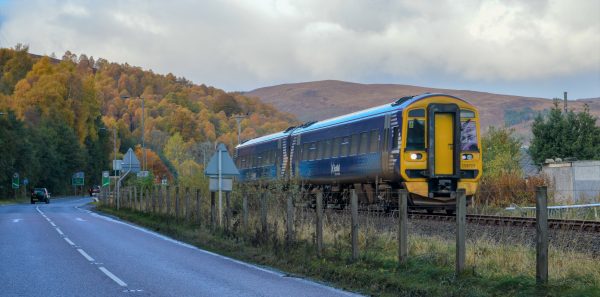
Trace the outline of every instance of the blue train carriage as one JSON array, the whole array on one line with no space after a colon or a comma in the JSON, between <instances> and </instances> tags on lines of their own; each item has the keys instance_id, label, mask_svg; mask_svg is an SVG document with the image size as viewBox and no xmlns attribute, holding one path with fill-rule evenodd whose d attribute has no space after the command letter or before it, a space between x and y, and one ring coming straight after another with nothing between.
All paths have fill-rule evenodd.
<instances>
[{"instance_id":1,"label":"blue train carriage","mask_svg":"<svg viewBox=\"0 0 600 297\"><path fill-rule=\"evenodd\" d=\"M286 137L286 132L280 132L274 134L268 135L250 140L237 146L234 156L235 162L240 172L239 181L243 183L248 183L273 180L278 178L281 173L285 172L285 168L280 168L286 152L281 151L286 149L283 147Z\"/></svg>"},{"instance_id":2,"label":"blue train carriage","mask_svg":"<svg viewBox=\"0 0 600 297\"><path fill-rule=\"evenodd\" d=\"M438 208L450 210L454 209L454 199L450 194L458 188L465 188L469 201L475 193L481 173L481 157L479 147L480 142L478 112L476 108L463 100L455 97L441 94L425 94L418 96L402 98L393 103L302 126L289 131L290 152L290 176L299 178L306 184L322 187L327 201L342 204L347 203L349 188L356 189L362 204L379 204L388 209L398 204L394 194L398 188L405 188L410 192L410 206L433 209Z\"/></svg>"}]
</instances>

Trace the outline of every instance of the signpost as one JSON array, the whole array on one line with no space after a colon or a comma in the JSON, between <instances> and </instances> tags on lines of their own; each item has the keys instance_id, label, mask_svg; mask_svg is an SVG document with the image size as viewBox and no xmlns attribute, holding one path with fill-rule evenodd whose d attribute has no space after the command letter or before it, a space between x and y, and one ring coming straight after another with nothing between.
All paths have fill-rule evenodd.
<instances>
[{"instance_id":1,"label":"signpost","mask_svg":"<svg viewBox=\"0 0 600 297\"><path fill-rule=\"evenodd\" d=\"M17 189L19 189L20 185L19 179L19 175L18 173L14 173L13 175L12 182L12 188L16 190Z\"/></svg>"},{"instance_id":2,"label":"signpost","mask_svg":"<svg viewBox=\"0 0 600 297\"><path fill-rule=\"evenodd\" d=\"M232 190L232 178L235 176L239 176L239 172L228 152L224 144L219 144L215 153L211 158L205 170L205 175L209 177L209 190L211 191L211 195L214 195L214 192L218 192L219 197L218 204L218 213L219 225L222 225L222 192L225 191L229 196L229 192Z\"/></svg>"},{"instance_id":3,"label":"signpost","mask_svg":"<svg viewBox=\"0 0 600 297\"><path fill-rule=\"evenodd\" d=\"M85 183L85 173L80 171L73 174L72 179L72 185L74 186L76 194L77 196L77 187L83 187Z\"/></svg>"},{"instance_id":4,"label":"signpost","mask_svg":"<svg viewBox=\"0 0 600 297\"><path fill-rule=\"evenodd\" d=\"M120 207L120 185L122 180L130 173L136 173L140 172L140 163L136 156L130 147L127 152L123 157L120 169L126 172L117 180L117 209L121 208Z\"/></svg>"},{"instance_id":5,"label":"signpost","mask_svg":"<svg viewBox=\"0 0 600 297\"><path fill-rule=\"evenodd\" d=\"M102 174L102 186L105 187L109 186L110 184L110 180L109 171L103 171Z\"/></svg>"}]
</instances>

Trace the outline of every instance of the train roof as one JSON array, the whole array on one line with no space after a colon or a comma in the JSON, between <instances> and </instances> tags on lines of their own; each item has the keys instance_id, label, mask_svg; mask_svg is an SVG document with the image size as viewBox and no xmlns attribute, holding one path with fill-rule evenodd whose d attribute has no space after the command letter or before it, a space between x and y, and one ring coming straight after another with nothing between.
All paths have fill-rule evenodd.
<instances>
[{"instance_id":1,"label":"train roof","mask_svg":"<svg viewBox=\"0 0 600 297\"><path fill-rule=\"evenodd\" d=\"M365 119L377 116L391 112L402 110L417 101L434 96L444 96L453 98L464 101L463 99L451 95L436 93L426 93L421 95L404 97L395 100L394 102L344 115L320 121L306 123L297 127L289 128L283 131L267 135L249 140L237 146L236 148L246 147L245 146L258 144L268 141L280 139L290 134L294 135L327 127L356 121L361 119Z\"/></svg>"}]
</instances>

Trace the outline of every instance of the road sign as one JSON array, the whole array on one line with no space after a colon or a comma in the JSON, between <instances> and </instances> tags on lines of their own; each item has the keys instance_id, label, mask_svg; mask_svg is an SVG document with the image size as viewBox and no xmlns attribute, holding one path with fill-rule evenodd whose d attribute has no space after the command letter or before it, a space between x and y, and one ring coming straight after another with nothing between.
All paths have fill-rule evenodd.
<instances>
[{"instance_id":1,"label":"road sign","mask_svg":"<svg viewBox=\"0 0 600 297\"><path fill-rule=\"evenodd\" d=\"M84 172L77 172L73 174L72 179L72 185L75 186L84 186L85 182L85 176Z\"/></svg>"},{"instance_id":2,"label":"road sign","mask_svg":"<svg viewBox=\"0 0 600 297\"><path fill-rule=\"evenodd\" d=\"M12 182L12 188L14 189L18 189L20 185L19 180L19 175L18 173L14 173L13 175Z\"/></svg>"},{"instance_id":3,"label":"road sign","mask_svg":"<svg viewBox=\"0 0 600 297\"><path fill-rule=\"evenodd\" d=\"M226 176L229 177L238 176L240 174L231 157L230 157L224 144L220 144L217 148L217 152L212 156L207 166L205 171L205 175L210 176L218 177L219 173L222 177Z\"/></svg>"},{"instance_id":4,"label":"road sign","mask_svg":"<svg viewBox=\"0 0 600 297\"><path fill-rule=\"evenodd\" d=\"M161 184L164 186L168 185L168 180L165 178L164 177L161 181Z\"/></svg>"},{"instance_id":5,"label":"road sign","mask_svg":"<svg viewBox=\"0 0 600 297\"><path fill-rule=\"evenodd\" d=\"M110 180L109 171L103 171L102 176L102 186L105 187L110 185Z\"/></svg>"},{"instance_id":6,"label":"road sign","mask_svg":"<svg viewBox=\"0 0 600 297\"><path fill-rule=\"evenodd\" d=\"M123 161L121 166L123 171L127 172L136 173L140 171L140 163L136 156L131 148L129 148L127 152L123 157Z\"/></svg>"},{"instance_id":7,"label":"road sign","mask_svg":"<svg viewBox=\"0 0 600 297\"><path fill-rule=\"evenodd\" d=\"M120 171L122 167L122 160L113 160L113 170L116 171Z\"/></svg>"},{"instance_id":8,"label":"road sign","mask_svg":"<svg viewBox=\"0 0 600 297\"><path fill-rule=\"evenodd\" d=\"M222 178L221 185L221 191L229 192L232 191L232 187L233 183L231 178ZM219 179L215 177L210 177L209 180L209 191L213 191L214 192L219 191Z\"/></svg>"}]
</instances>

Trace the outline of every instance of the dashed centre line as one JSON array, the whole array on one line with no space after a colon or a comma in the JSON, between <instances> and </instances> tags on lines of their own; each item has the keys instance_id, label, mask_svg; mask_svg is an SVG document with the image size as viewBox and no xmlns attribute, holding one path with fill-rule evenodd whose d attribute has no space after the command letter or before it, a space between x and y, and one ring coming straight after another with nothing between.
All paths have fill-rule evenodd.
<instances>
[{"instance_id":1,"label":"dashed centre line","mask_svg":"<svg viewBox=\"0 0 600 297\"><path fill-rule=\"evenodd\" d=\"M56 227L58 228L55 228L57 232L61 235L65 235L64 234L60 229L61 228Z\"/></svg>"},{"instance_id":2,"label":"dashed centre line","mask_svg":"<svg viewBox=\"0 0 600 297\"><path fill-rule=\"evenodd\" d=\"M53 222L49 221L49 222L53 227L57 227L56 226Z\"/></svg>"},{"instance_id":3,"label":"dashed centre line","mask_svg":"<svg viewBox=\"0 0 600 297\"><path fill-rule=\"evenodd\" d=\"M95 260L84 251L81 249L77 249L78 252L89 261L94 262Z\"/></svg>"},{"instance_id":4,"label":"dashed centre line","mask_svg":"<svg viewBox=\"0 0 600 297\"><path fill-rule=\"evenodd\" d=\"M75 245L74 242L71 241L68 237L64 237L64 240L69 244L73 246Z\"/></svg>"},{"instance_id":5,"label":"dashed centre line","mask_svg":"<svg viewBox=\"0 0 600 297\"><path fill-rule=\"evenodd\" d=\"M124 287L128 285L120 279L109 271L104 267L99 267L100 270L106 275L118 284Z\"/></svg>"}]
</instances>

